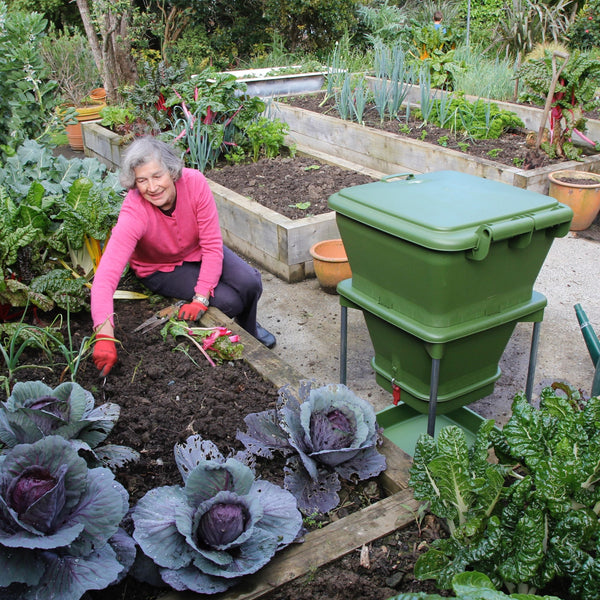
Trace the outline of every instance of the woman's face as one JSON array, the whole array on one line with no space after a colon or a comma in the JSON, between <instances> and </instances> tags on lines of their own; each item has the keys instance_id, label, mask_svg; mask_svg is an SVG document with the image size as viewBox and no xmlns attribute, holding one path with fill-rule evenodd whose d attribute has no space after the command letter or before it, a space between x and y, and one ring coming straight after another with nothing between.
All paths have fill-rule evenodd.
<instances>
[{"instance_id":1,"label":"woman's face","mask_svg":"<svg viewBox=\"0 0 600 600\"><path fill-rule=\"evenodd\" d=\"M169 172L156 159L139 166L134 169L136 187L143 198L158 208L164 210L168 210L173 207L176 197L176 191L175 184Z\"/></svg>"}]
</instances>

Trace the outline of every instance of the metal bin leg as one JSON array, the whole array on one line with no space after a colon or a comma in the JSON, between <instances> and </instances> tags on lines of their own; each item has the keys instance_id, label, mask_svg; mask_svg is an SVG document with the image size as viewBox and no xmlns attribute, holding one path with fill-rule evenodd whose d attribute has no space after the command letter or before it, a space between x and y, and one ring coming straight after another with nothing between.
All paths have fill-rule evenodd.
<instances>
[{"instance_id":1,"label":"metal bin leg","mask_svg":"<svg viewBox=\"0 0 600 600\"><path fill-rule=\"evenodd\" d=\"M430 395L428 409L428 421L427 434L434 438L437 406L437 395L439 382L440 360L439 358L432 358L430 381Z\"/></svg>"},{"instance_id":2,"label":"metal bin leg","mask_svg":"<svg viewBox=\"0 0 600 600\"><path fill-rule=\"evenodd\" d=\"M533 325L533 329L531 345L528 371L526 385L526 397L528 402L531 404L537 358L537 354L541 324L541 321L536 321Z\"/></svg>"},{"instance_id":3,"label":"metal bin leg","mask_svg":"<svg viewBox=\"0 0 600 600\"><path fill-rule=\"evenodd\" d=\"M341 330L340 341L340 383L345 385L347 380L347 371L346 373L347 365L347 306L341 304L341 325L340 332Z\"/></svg>"}]
</instances>

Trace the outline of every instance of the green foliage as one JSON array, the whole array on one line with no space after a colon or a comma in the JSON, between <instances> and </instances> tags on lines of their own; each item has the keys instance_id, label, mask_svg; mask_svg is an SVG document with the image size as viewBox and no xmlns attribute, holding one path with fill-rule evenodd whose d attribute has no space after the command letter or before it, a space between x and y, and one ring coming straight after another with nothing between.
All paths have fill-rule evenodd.
<instances>
[{"instance_id":1,"label":"green foliage","mask_svg":"<svg viewBox=\"0 0 600 600\"><path fill-rule=\"evenodd\" d=\"M56 95L56 82L49 80L49 74L40 54L40 43L48 22L38 13L27 13L16 11L8 12L6 4L0 0L0 115L0 155L11 155L24 139L32 138L49 143L54 130L61 126L61 122L55 110L58 102Z\"/></svg>"},{"instance_id":2,"label":"green foliage","mask_svg":"<svg viewBox=\"0 0 600 600\"><path fill-rule=\"evenodd\" d=\"M232 154L231 162L240 161L248 151L256 161L262 153L267 157L277 156L284 144L287 126L278 119L270 119L263 115L266 103L258 97L246 95L246 84L229 74L215 74L206 70L187 81L174 86L173 92L165 102L176 118L172 127L172 135L181 149L187 164L201 170L214 166L221 155Z\"/></svg>"},{"instance_id":3,"label":"green foliage","mask_svg":"<svg viewBox=\"0 0 600 600\"><path fill-rule=\"evenodd\" d=\"M93 58L88 40L76 29L58 31L51 29L46 37L42 38L40 48L42 57L58 84L57 90L63 102L67 102L75 106L80 106L91 90L101 86L101 78Z\"/></svg>"},{"instance_id":4,"label":"green foliage","mask_svg":"<svg viewBox=\"0 0 600 600\"><path fill-rule=\"evenodd\" d=\"M588 600L598 597L600 590L600 567L597 553L600 531L598 516L600 509L600 432L597 427L600 417L600 398L592 398L584 403L578 394L566 386L543 389L539 410L528 403L524 394L518 394L513 401L511 418L501 431L494 429L491 421L483 422L472 447L467 446L464 433L459 427L448 427L439 432L438 440L422 435L417 444L409 478L416 498L430 502L432 512L447 521L450 538L436 540L429 551L418 559L415 568L415 577L436 579L441 588L451 588L454 575L470 569L485 573L497 587L523 591L541 589L556 578L566 580L571 596ZM487 455L491 447L498 463L490 462Z\"/></svg>"},{"instance_id":5,"label":"green foliage","mask_svg":"<svg viewBox=\"0 0 600 600\"><path fill-rule=\"evenodd\" d=\"M552 111L550 116L553 133L553 138L547 147L549 152L559 156L571 154L570 158L576 158L577 152L570 142L572 130L585 131L585 121L584 112L596 108L599 104L596 91L600 85L600 61L591 53L574 50L565 62L552 99ZM545 51L543 57L525 62L517 72L517 76L523 80L525 91L521 96L522 100L544 105L550 86L553 72L551 51ZM564 62L565 58L557 58L557 66Z\"/></svg>"},{"instance_id":6,"label":"green foliage","mask_svg":"<svg viewBox=\"0 0 600 600\"><path fill-rule=\"evenodd\" d=\"M574 49L583 49L600 48L600 0L588 0L585 4L582 10L578 13L576 18L567 32L570 46Z\"/></svg>"},{"instance_id":7,"label":"green foliage","mask_svg":"<svg viewBox=\"0 0 600 600\"><path fill-rule=\"evenodd\" d=\"M366 30L364 34L370 45L375 46L382 44L391 46L401 41L408 42L410 31L407 25L407 17L405 9L401 8L394 4L390 4L389 0L385 0L382 2L371 4L361 4L358 9L358 15Z\"/></svg>"},{"instance_id":8,"label":"green foliage","mask_svg":"<svg viewBox=\"0 0 600 600\"><path fill-rule=\"evenodd\" d=\"M169 113L165 104L165 99L171 94L174 85L184 80L186 65L182 64L177 67L169 65L161 61L157 63L145 62L139 66L138 80L133 86L123 86L120 90L124 106L133 110L135 119L141 119L146 125L146 133L158 133L169 128Z\"/></svg>"},{"instance_id":9,"label":"green foliage","mask_svg":"<svg viewBox=\"0 0 600 600\"><path fill-rule=\"evenodd\" d=\"M274 158L280 154L281 149L285 144L285 136L289 130L289 126L281 121L268 119L267 117L262 116L252 122L245 128L245 132L252 147L253 159L256 162L262 154L267 158Z\"/></svg>"},{"instance_id":10,"label":"green foliage","mask_svg":"<svg viewBox=\"0 0 600 600\"><path fill-rule=\"evenodd\" d=\"M453 74L454 80L454 88L463 92L467 95L481 96L487 98L496 100L511 101L514 97L515 85L513 60L496 56L489 58L482 54L482 49L469 50L466 46L457 48L455 56L464 65L464 69Z\"/></svg>"},{"instance_id":11,"label":"green foliage","mask_svg":"<svg viewBox=\"0 0 600 600\"><path fill-rule=\"evenodd\" d=\"M525 127L523 123L514 112L499 108L497 104L479 99L473 102L466 99L462 93L451 95L446 95L433 101L433 108L429 116L429 121L441 127L447 128L455 132L464 131L471 139L497 139L507 130Z\"/></svg>"},{"instance_id":12,"label":"green foliage","mask_svg":"<svg viewBox=\"0 0 600 600\"><path fill-rule=\"evenodd\" d=\"M517 598L520 600L561 600L555 596L541 596L533 594L513 594L507 595L500 591L497 591L490 578L483 574L475 571L473 572L466 572L455 575L452 580L452 589L455 595L449 598L459 598L463 600L503 600L507 598ZM387 600L444 600L447 596L419 592L415 593L402 593Z\"/></svg>"},{"instance_id":13,"label":"green foliage","mask_svg":"<svg viewBox=\"0 0 600 600\"><path fill-rule=\"evenodd\" d=\"M497 22L496 34L492 44L499 51L519 59L532 50L536 43L552 40L556 42L565 35L569 25L569 9L572 5L572 0L557 0L552 6L542 0L515 0L510 3L504 3L500 17Z\"/></svg>"},{"instance_id":14,"label":"green foliage","mask_svg":"<svg viewBox=\"0 0 600 600\"><path fill-rule=\"evenodd\" d=\"M307 0L300 2L296 0L265 0L263 4L264 8L264 17L273 31L278 33L286 40L291 51L301 48L313 53L331 48L338 39L347 31L352 31L356 28L357 22L356 10L359 4L358 0Z\"/></svg>"},{"instance_id":15,"label":"green foliage","mask_svg":"<svg viewBox=\"0 0 600 600\"><path fill-rule=\"evenodd\" d=\"M105 166L95 159L67 159L62 156L53 157L53 152L28 139L0 169L0 303L8 303L14 306L24 306L30 303L47 311L55 305L75 311L87 307L88 295L85 278L72 278L78 267L71 257L73 252L82 249L87 239L105 240L116 220L121 202L121 188L114 173L108 173Z\"/></svg>"},{"instance_id":16,"label":"green foliage","mask_svg":"<svg viewBox=\"0 0 600 600\"><path fill-rule=\"evenodd\" d=\"M177 39L173 45L169 46L166 52L166 56L171 64L187 64L186 74L189 75L200 72L208 67L212 54L210 42L203 24L186 26L181 36ZM218 60L213 60L212 65L217 68L221 66L226 68L226 64L220 64Z\"/></svg>"}]
</instances>

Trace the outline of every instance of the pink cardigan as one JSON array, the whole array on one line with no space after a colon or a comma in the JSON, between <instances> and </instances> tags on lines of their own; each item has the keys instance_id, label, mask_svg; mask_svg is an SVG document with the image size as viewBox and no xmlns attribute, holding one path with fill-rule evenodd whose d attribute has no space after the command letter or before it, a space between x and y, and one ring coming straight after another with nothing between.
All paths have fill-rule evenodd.
<instances>
[{"instance_id":1,"label":"pink cardigan","mask_svg":"<svg viewBox=\"0 0 600 600\"><path fill-rule=\"evenodd\" d=\"M113 324L113 296L127 263L138 277L145 277L157 271L169 272L186 261L202 261L198 280L194 290L198 294L210 297L222 273L223 245L216 204L205 177L197 170L184 168L181 178L176 182L177 200L175 209L171 216L167 216L143 198L136 189L130 190L124 200L119 216L94 277L91 294L91 311L94 329L108 320Z\"/></svg>"}]
</instances>

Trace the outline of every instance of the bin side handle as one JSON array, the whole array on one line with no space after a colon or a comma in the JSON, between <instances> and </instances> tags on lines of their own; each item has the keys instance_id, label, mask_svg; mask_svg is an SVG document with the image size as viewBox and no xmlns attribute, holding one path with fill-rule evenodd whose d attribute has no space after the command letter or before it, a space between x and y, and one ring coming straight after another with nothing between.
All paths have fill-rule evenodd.
<instances>
[{"instance_id":1,"label":"bin side handle","mask_svg":"<svg viewBox=\"0 0 600 600\"><path fill-rule=\"evenodd\" d=\"M386 176L385 176L380 180L383 182L388 182L394 179L403 178L408 181L412 180L416 177L414 173L400 173L398 174L394 174Z\"/></svg>"},{"instance_id":2,"label":"bin side handle","mask_svg":"<svg viewBox=\"0 0 600 600\"><path fill-rule=\"evenodd\" d=\"M516 237L531 233L535 228L535 220L529 216L523 216L516 219L506 221L492 224L481 225L476 232L477 244L467 254L468 258L479 261L483 260L487 257L492 241L498 241Z\"/></svg>"}]
</instances>

